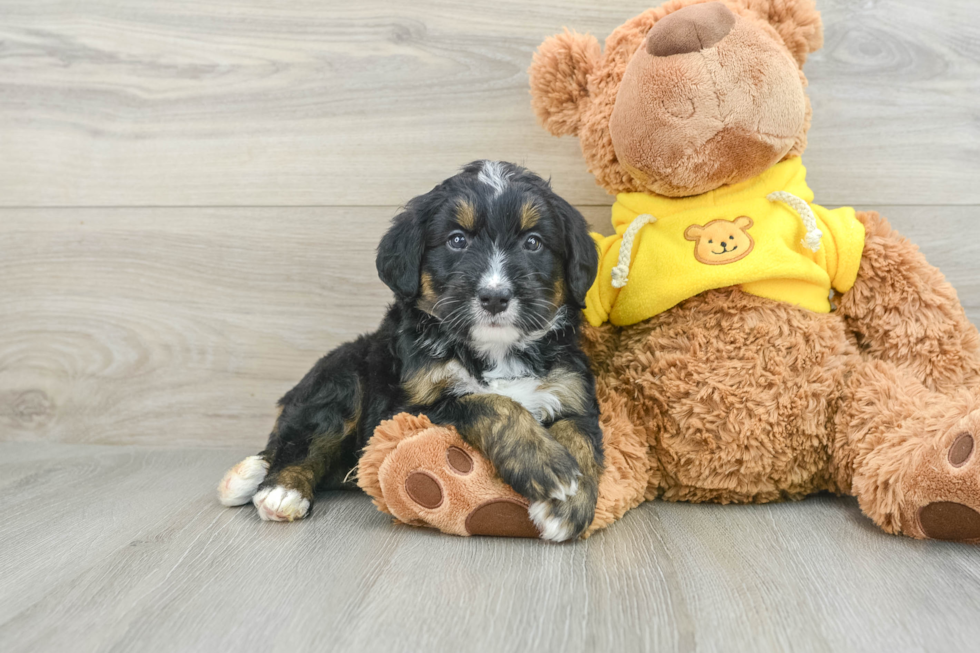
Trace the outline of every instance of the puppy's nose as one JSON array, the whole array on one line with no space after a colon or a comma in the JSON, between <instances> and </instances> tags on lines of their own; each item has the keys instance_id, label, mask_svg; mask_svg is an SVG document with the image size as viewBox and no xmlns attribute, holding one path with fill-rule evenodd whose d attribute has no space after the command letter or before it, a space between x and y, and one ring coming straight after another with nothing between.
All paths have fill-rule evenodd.
<instances>
[{"instance_id":1,"label":"puppy's nose","mask_svg":"<svg viewBox=\"0 0 980 653\"><path fill-rule=\"evenodd\" d=\"M479 292L478 297L482 308L492 315L500 313L507 309L509 302L512 297L512 292L507 289L485 289Z\"/></svg>"},{"instance_id":2,"label":"puppy's nose","mask_svg":"<svg viewBox=\"0 0 980 653\"><path fill-rule=\"evenodd\" d=\"M731 30L736 20L735 14L719 1L688 6L668 15L656 23L647 35L646 50L649 54L660 57L696 52L712 47L724 38Z\"/></svg>"}]
</instances>

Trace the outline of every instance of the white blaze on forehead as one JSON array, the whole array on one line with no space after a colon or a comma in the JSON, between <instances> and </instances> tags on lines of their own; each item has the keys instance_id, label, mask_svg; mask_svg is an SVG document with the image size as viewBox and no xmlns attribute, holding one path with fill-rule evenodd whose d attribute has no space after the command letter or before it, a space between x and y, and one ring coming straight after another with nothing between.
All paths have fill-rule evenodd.
<instances>
[{"instance_id":1,"label":"white blaze on forehead","mask_svg":"<svg viewBox=\"0 0 980 653\"><path fill-rule=\"evenodd\" d=\"M510 289L510 281L507 277L505 272L506 260L505 254L495 244L490 260L488 269L480 280L480 289Z\"/></svg>"},{"instance_id":2,"label":"white blaze on forehead","mask_svg":"<svg viewBox=\"0 0 980 653\"><path fill-rule=\"evenodd\" d=\"M483 166L478 176L479 180L494 189L495 195L503 193L507 184L508 174L501 163L496 161L484 161Z\"/></svg>"}]
</instances>

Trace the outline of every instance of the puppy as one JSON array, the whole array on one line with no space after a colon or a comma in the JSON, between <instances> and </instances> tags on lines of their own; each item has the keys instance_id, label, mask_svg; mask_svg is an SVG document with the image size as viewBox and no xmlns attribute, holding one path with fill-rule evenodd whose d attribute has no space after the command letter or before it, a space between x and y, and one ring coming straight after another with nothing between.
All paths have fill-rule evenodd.
<instances>
[{"instance_id":1,"label":"puppy","mask_svg":"<svg viewBox=\"0 0 980 653\"><path fill-rule=\"evenodd\" d=\"M504 481L532 502L529 513L545 539L559 541L578 537L593 520L603 456L593 375L578 342L581 309L597 270L597 251L581 214L551 190L549 183L525 169L505 162L477 161L407 205L381 241L377 256L377 271L396 296L378 330L327 353L279 403L281 411L264 450L233 467L219 486L220 499L226 506L253 502L263 520L291 520L307 516L316 488L340 487L378 424L400 412L424 413L435 423L453 425L464 440L488 458Z\"/></svg>"}]
</instances>

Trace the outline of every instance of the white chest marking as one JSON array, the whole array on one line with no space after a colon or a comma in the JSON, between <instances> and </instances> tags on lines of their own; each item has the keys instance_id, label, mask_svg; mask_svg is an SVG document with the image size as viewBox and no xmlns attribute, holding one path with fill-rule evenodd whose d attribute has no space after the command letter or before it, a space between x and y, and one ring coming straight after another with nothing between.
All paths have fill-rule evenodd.
<instances>
[{"instance_id":1,"label":"white chest marking","mask_svg":"<svg viewBox=\"0 0 980 653\"><path fill-rule=\"evenodd\" d=\"M552 386L540 378L532 376L524 366L509 359L505 359L484 374L482 381L472 375L456 362L452 362L445 368L451 379L450 392L457 396L473 394L498 394L509 398L521 404L539 421L553 418L559 414L562 408L562 402Z\"/></svg>"}]
</instances>

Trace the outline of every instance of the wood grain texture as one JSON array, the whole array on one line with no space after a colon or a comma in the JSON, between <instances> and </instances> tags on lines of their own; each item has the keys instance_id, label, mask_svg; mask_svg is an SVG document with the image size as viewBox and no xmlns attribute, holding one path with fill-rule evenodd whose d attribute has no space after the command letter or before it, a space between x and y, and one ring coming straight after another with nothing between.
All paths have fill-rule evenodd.
<instances>
[{"instance_id":1,"label":"wood grain texture","mask_svg":"<svg viewBox=\"0 0 980 653\"><path fill-rule=\"evenodd\" d=\"M50 651L211 651L238 650L362 652L433 651L563 652L612 651L841 651L972 650L980 633L980 566L975 547L913 540L882 534L862 516L853 500L820 496L798 503L740 507L652 503L630 512L623 521L583 543L553 546L538 541L455 537L393 525L360 493L322 493L309 520L288 524L260 522L252 508L226 509L216 504L213 487L224 469L247 451L163 451L145 448L0 443L0 484L6 499L0 546L0 647L7 653Z\"/></svg>"},{"instance_id":2,"label":"wood grain texture","mask_svg":"<svg viewBox=\"0 0 980 653\"><path fill-rule=\"evenodd\" d=\"M515 160L553 178L556 189L580 207L597 230L608 234L608 199L585 170L576 139L553 139L537 126L529 106L526 70L537 44L566 25L601 37L656 2L575 0L528 2L257 0L4 0L0 9L0 208L0 301L0 630L1 651L429 651L835 651L974 650L980 633L980 567L975 548L886 536L862 516L853 500L819 496L800 503L742 507L652 503L584 543L554 547L533 541L455 538L393 525L359 493L323 494L308 521L292 524L261 523L251 508L221 509L213 489L225 468L264 445L276 400L328 349L376 326L391 295L376 278L373 250L397 207L477 157ZM980 324L980 10L975 0L821 0L828 43L806 66L815 115L806 162L819 203L879 209L946 272L975 324Z\"/></svg>"},{"instance_id":3,"label":"wood grain texture","mask_svg":"<svg viewBox=\"0 0 980 653\"><path fill-rule=\"evenodd\" d=\"M645 0L597 3L593 0L499 1L491 3L375 0L356 1L174 0L170 2L95 0L5 0L0 31L0 203L5 206L346 205L396 205L438 182L468 160L491 157L517 161L554 178L557 190L579 205L607 201L586 170L574 138L554 139L536 125L529 104L526 70L537 44L566 25L605 38L616 26L655 3ZM980 113L980 17L975 0L818 0L827 26L827 46L808 63L815 117L806 159L829 204L980 204Z\"/></svg>"},{"instance_id":4,"label":"wood grain texture","mask_svg":"<svg viewBox=\"0 0 980 653\"><path fill-rule=\"evenodd\" d=\"M378 326L391 293L375 276L374 249L397 207L341 208L86 209L0 209L0 413L0 440L51 441L191 447L227 446L262 448L273 420L274 404L328 349ZM980 239L963 237L977 232L978 207L878 207L946 272L975 323L980 323ZM591 223L608 232L608 207L586 207Z\"/></svg>"}]
</instances>

